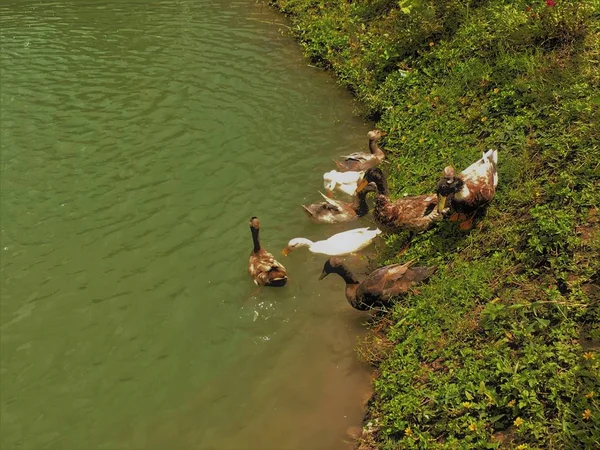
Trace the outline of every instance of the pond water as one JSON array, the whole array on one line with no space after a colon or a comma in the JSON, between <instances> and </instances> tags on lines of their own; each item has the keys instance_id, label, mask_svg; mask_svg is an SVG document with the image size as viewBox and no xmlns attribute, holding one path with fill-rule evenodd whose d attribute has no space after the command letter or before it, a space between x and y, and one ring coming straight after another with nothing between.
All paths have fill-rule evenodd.
<instances>
[{"instance_id":1,"label":"pond water","mask_svg":"<svg viewBox=\"0 0 600 450\"><path fill-rule=\"evenodd\" d=\"M366 134L370 126L353 116L351 98L328 75L308 66L276 13L253 1L196 0L136 1L5 1L0 2L1 42L1 304L1 449L345 449L346 427L361 424L361 404L368 392L369 374L354 352L366 316L350 308L344 297L342 280L334 276L318 282L324 259L301 248L286 258L280 252L291 237L302 236L316 240L360 224L320 225L309 223L299 204L319 200L323 173L332 169L334 156L368 148ZM261 243L287 266L291 281L282 289L256 288L245 270L252 245L248 222L252 215L261 218Z\"/></svg>"}]
</instances>

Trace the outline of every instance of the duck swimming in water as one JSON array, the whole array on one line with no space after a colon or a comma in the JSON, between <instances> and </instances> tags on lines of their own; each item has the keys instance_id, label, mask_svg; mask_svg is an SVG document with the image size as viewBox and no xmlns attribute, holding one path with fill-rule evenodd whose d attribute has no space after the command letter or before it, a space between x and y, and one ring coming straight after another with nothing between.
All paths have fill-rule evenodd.
<instances>
[{"instance_id":1,"label":"duck swimming in water","mask_svg":"<svg viewBox=\"0 0 600 450\"><path fill-rule=\"evenodd\" d=\"M376 236L382 232L378 229L372 230L368 228L359 228L335 234L326 240L314 242L308 239L302 237L291 239L286 247L281 253L287 256L291 251L301 247L308 247L311 252L334 256L348 255L359 251L369 246Z\"/></svg>"},{"instance_id":2,"label":"duck swimming in water","mask_svg":"<svg viewBox=\"0 0 600 450\"><path fill-rule=\"evenodd\" d=\"M329 198L320 192L325 201L309 205L301 205L309 217L315 221L321 223L336 223L353 221L360 217L364 216L368 213L369 209L366 199L366 195L370 192L376 192L377 187L374 183L370 183L356 196L351 204L342 201Z\"/></svg>"},{"instance_id":3,"label":"duck swimming in water","mask_svg":"<svg viewBox=\"0 0 600 450\"><path fill-rule=\"evenodd\" d=\"M328 197L333 197L333 191L336 190L340 191L348 195L353 196L356 190L358 181L364 176L364 172L351 171L343 172L332 170L332 171L324 173L323 178L325 191Z\"/></svg>"},{"instance_id":4,"label":"duck swimming in water","mask_svg":"<svg viewBox=\"0 0 600 450\"><path fill-rule=\"evenodd\" d=\"M376 166L382 162L385 158L385 154L378 145L379 139L387 134L379 130L373 130L368 133L370 153L362 152L357 152L344 156L342 161L335 161L338 170L343 172L350 171L363 171Z\"/></svg>"},{"instance_id":5,"label":"duck swimming in water","mask_svg":"<svg viewBox=\"0 0 600 450\"><path fill-rule=\"evenodd\" d=\"M497 150L491 149L483 153L483 157L456 175L453 166L448 166L443 170L443 175L438 184L436 190L438 198L438 210L450 206L458 213L451 216L450 221L461 221L460 228L467 231L472 228L475 216L485 210L494 197L498 181L497 165L498 161Z\"/></svg>"},{"instance_id":6,"label":"duck swimming in water","mask_svg":"<svg viewBox=\"0 0 600 450\"><path fill-rule=\"evenodd\" d=\"M435 271L437 267L410 267L412 262L385 266L372 271L361 283L339 258L333 257L326 261L319 279L321 280L331 273L335 273L344 279L346 284L345 295L350 305L357 310L365 311L375 307L389 305L391 298L407 294L412 287L428 279Z\"/></svg>"},{"instance_id":7,"label":"duck swimming in water","mask_svg":"<svg viewBox=\"0 0 600 450\"><path fill-rule=\"evenodd\" d=\"M280 287L285 285L287 281L287 273L285 267L274 259L273 255L260 246L259 235L260 224L258 218L254 216L250 221L250 227L254 246L249 258L248 267L248 271L254 282L258 286L263 286Z\"/></svg>"}]
</instances>

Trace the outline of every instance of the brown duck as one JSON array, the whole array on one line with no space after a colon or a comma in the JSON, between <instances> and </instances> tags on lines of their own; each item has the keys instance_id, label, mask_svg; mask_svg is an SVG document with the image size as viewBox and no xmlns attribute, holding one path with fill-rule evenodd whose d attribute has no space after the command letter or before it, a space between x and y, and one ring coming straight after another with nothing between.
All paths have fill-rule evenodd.
<instances>
[{"instance_id":1,"label":"brown duck","mask_svg":"<svg viewBox=\"0 0 600 450\"><path fill-rule=\"evenodd\" d=\"M250 221L250 227L254 246L249 258L248 267L248 271L254 282L258 286L263 286L280 287L285 285L288 279L285 267L274 259L273 255L261 247L259 239L259 234L260 224L257 217L252 217Z\"/></svg>"},{"instance_id":2,"label":"brown duck","mask_svg":"<svg viewBox=\"0 0 600 450\"><path fill-rule=\"evenodd\" d=\"M428 279L438 267L410 267L413 261L403 264L388 265L375 270L368 275L361 283L344 264L339 258L333 257L326 261L321 274L319 280L334 272L344 279L346 284L345 295L349 303L353 308L363 311L379 306L385 306L389 304L392 298L407 294L412 287Z\"/></svg>"},{"instance_id":3,"label":"brown duck","mask_svg":"<svg viewBox=\"0 0 600 450\"><path fill-rule=\"evenodd\" d=\"M373 130L368 133L370 153L361 152L357 152L344 156L342 161L335 161L338 170L343 172L348 171L363 171L369 168L374 167L381 163L385 158L385 154L378 145L378 140L387 134L379 130Z\"/></svg>"},{"instance_id":4,"label":"brown duck","mask_svg":"<svg viewBox=\"0 0 600 450\"><path fill-rule=\"evenodd\" d=\"M373 181L376 185L378 192L376 196L373 212L373 218L378 227L383 231L389 233L395 233L405 229L414 232L426 230L431 227L433 223L442 219L444 210L441 212L437 210L438 198L434 193L431 194L403 197L391 202L389 195L389 191L386 178L381 168L372 168L366 171L357 188L357 194L368 184Z\"/></svg>"},{"instance_id":5,"label":"brown duck","mask_svg":"<svg viewBox=\"0 0 600 450\"><path fill-rule=\"evenodd\" d=\"M436 190L439 199L438 210L451 206L457 212L451 216L450 221L461 221L460 228L466 230L472 228L474 219L477 214L484 211L494 197L498 181L497 164L498 160L497 151L489 149L480 159L456 175L455 170L452 166L447 166L444 170L443 175L438 184Z\"/></svg>"},{"instance_id":6,"label":"brown duck","mask_svg":"<svg viewBox=\"0 0 600 450\"><path fill-rule=\"evenodd\" d=\"M309 205L302 205L304 210L310 218L317 222L324 223L334 223L347 222L355 220L359 217L365 216L369 211L369 207L366 200L366 195L370 192L376 192L377 190L375 183L370 183L354 197L352 204L329 198L321 193L325 201Z\"/></svg>"}]
</instances>

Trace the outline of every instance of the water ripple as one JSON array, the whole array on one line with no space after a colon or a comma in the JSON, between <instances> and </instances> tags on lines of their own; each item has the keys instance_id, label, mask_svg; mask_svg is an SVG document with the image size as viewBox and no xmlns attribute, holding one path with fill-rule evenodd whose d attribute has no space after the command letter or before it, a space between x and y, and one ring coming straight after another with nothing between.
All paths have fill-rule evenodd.
<instances>
[{"instance_id":1,"label":"water ripple","mask_svg":"<svg viewBox=\"0 0 600 450\"><path fill-rule=\"evenodd\" d=\"M243 447L250 435L241 432L237 443L223 440L229 423L245 424L247 417L264 416L263 426L280 418L258 401L242 415L236 405L245 392L298 375L298 366L317 384L331 357L338 361L352 347L355 334L344 315L332 314L331 303L340 301L339 285L315 285L322 261L304 253L285 261L293 277L285 290L256 292L245 268L251 245L247 222L252 214L261 217L263 245L276 254L292 236L327 236L332 230L308 223L298 206L305 198L318 199L322 173L330 169L332 156L365 145L366 126L352 118L349 99L327 76L306 67L294 43L283 37L255 1L193 0L58 1L10 0L0 3L0 108L2 133L0 151L2 277L1 316L2 391L16 396L3 404L1 448L90 448L125 448L123 434L134 448L151 448L135 440L145 435L155 448ZM154 428L161 420L183 432L175 444ZM204 417L204 430L177 408L191 408L190 418ZM209 398L193 394L208 385ZM314 448L317 442L306 440L302 448ZM286 447L287 437L279 437L280 447ZM244 382L238 385L237 374L244 373Z\"/></svg>"}]
</instances>

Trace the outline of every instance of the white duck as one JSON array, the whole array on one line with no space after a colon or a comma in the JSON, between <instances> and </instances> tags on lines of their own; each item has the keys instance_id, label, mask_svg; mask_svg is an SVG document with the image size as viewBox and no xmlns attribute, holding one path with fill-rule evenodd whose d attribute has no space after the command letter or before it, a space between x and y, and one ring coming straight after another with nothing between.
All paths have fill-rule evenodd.
<instances>
[{"instance_id":1,"label":"white duck","mask_svg":"<svg viewBox=\"0 0 600 450\"><path fill-rule=\"evenodd\" d=\"M341 172L333 169L332 171L324 173L323 177L326 194L330 197L333 195L334 188L351 196L355 193L358 183L362 178L364 174L364 171L353 171Z\"/></svg>"},{"instance_id":2,"label":"white duck","mask_svg":"<svg viewBox=\"0 0 600 450\"><path fill-rule=\"evenodd\" d=\"M311 252L323 254L331 256L340 256L349 254L360 251L370 245L374 238L382 232L378 229L372 230L368 228L359 228L338 233L325 240L314 242L308 239L302 237L291 239L288 243L287 247L281 253L286 256L293 250L300 247L308 247Z\"/></svg>"}]
</instances>

